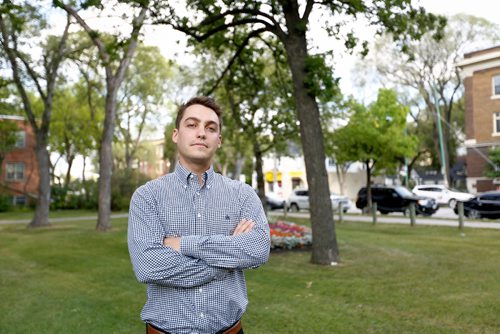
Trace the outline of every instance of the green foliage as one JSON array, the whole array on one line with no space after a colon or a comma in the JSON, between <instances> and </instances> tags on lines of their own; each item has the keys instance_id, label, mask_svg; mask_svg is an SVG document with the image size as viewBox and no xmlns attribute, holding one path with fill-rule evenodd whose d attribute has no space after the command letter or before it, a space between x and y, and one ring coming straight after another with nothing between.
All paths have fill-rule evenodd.
<instances>
[{"instance_id":1,"label":"green foliage","mask_svg":"<svg viewBox=\"0 0 500 334\"><path fill-rule=\"evenodd\" d=\"M0 119L0 168L5 155L9 152L14 148L17 138L17 131L19 131L17 124L13 121L4 119ZM1 172L1 167L0 170Z\"/></svg>"},{"instance_id":2,"label":"green foliage","mask_svg":"<svg viewBox=\"0 0 500 334\"><path fill-rule=\"evenodd\" d=\"M223 145L217 156L217 160L221 167L230 171L237 169L237 164L241 164L243 160L252 162L254 157L271 151L284 154L289 140L297 140L298 134L295 105L293 100L290 73L287 67L284 49L271 38L267 40L251 42L248 47L240 52L223 78L218 78L220 72L219 68L226 66L234 50L227 49L221 55L217 45L210 44L210 52L205 48L198 50L203 56L200 72L205 74L204 80L204 87L217 87L214 93L218 101L223 107ZM218 79L220 83L216 86Z\"/></svg>"},{"instance_id":3,"label":"green foliage","mask_svg":"<svg viewBox=\"0 0 500 334\"><path fill-rule=\"evenodd\" d=\"M500 177L500 148L496 147L489 150L488 157L491 163L492 164L488 164L484 172L484 175L488 177L495 178Z\"/></svg>"},{"instance_id":4,"label":"green foliage","mask_svg":"<svg viewBox=\"0 0 500 334\"><path fill-rule=\"evenodd\" d=\"M125 151L120 157L120 162L129 168L132 160L139 157L140 151L140 143L145 134L152 133L158 130L158 126L162 112L167 106L165 102L173 91L177 88L173 79L175 73L176 65L163 57L158 48L141 45L137 49L137 54L133 59L119 93L120 98L117 104L116 140L121 145L125 146Z\"/></svg>"},{"instance_id":5,"label":"green foliage","mask_svg":"<svg viewBox=\"0 0 500 334\"><path fill-rule=\"evenodd\" d=\"M136 170L120 169L122 170L116 170L113 172L111 185L111 209L114 211L126 210L129 208L130 200L134 192L137 188L145 183L150 180L147 176L143 174Z\"/></svg>"},{"instance_id":6,"label":"green foliage","mask_svg":"<svg viewBox=\"0 0 500 334\"><path fill-rule=\"evenodd\" d=\"M80 82L70 87L61 87L56 93L54 97L54 104L52 116L51 133L49 140L52 150L65 157L67 161L73 156L80 154L86 156L96 149L99 141L103 114L101 107L96 109L97 112L93 114L87 102L88 101L87 90L84 82ZM104 102L101 96L100 102L95 102L102 106Z\"/></svg>"},{"instance_id":7,"label":"green foliage","mask_svg":"<svg viewBox=\"0 0 500 334\"><path fill-rule=\"evenodd\" d=\"M52 198L51 209L61 210L64 209L74 210L78 209L97 210L98 204L98 184L96 180L87 180L83 181L79 180L75 180L68 185L56 185L52 187L51 200Z\"/></svg>"},{"instance_id":8,"label":"green foliage","mask_svg":"<svg viewBox=\"0 0 500 334\"><path fill-rule=\"evenodd\" d=\"M169 161L170 165L170 169L173 170L173 166L175 165L177 158L177 149L175 144L172 140L172 135L175 128L175 119L173 116L170 122L165 126L164 135L164 151L163 149L164 154L163 158Z\"/></svg>"},{"instance_id":9,"label":"green foliage","mask_svg":"<svg viewBox=\"0 0 500 334\"><path fill-rule=\"evenodd\" d=\"M328 101L333 99L336 95L340 94L339 88L338 86L339 78L334 78L332 69L326 64L325 60L326 54L317 54L315 55L309 55L306 60L305 67L306 65L306 76L304 83L309 93L322 101Z\"/></svg>"},{"instance_id":10,"label":"green foliage","mask_svg":"<svg viewBox=\"0 0 500 334\"><path fill-rule=\"evenodd\" d=\"M353 104L353 113L347 125L334 132L332 140L334 146L333 151L337 159L341 163L352 161L370 162L374 165L377 164L378 168L392 168L404 158L412 156L416 147L416 137L405 135L406 119L409 109L398 102L394 90L380 89L377 100L367 108L358 104Z\"/></svg>"},{"instance_id":11,"label":"green foliage","mask_svg":"<svg viewBox=\"0 0 500 334\"><path fill-rule=\"evenodd\" d=\"M0 212L7 212L11 210L13 206L12 203L12 197L8 195L3 195L5 194L0 193Z\"/></svg>"}]
</instances>

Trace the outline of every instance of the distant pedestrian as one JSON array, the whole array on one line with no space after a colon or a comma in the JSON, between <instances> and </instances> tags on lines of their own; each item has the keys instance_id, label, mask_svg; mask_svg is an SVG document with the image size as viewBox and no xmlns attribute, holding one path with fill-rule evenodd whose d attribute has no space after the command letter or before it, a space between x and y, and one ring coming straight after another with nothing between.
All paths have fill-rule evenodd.
<instances>
[{"instance_id":1,"label":"distant pedestrian","mask_svg":"<svg viewBox=\"0 0 500 334\"><path fill-rule=\"evenodd\" d=\"M267 262L270 248L269 228L261 202L253 189L244 183L227 178L213 171L213 156L221 145L222 114L221 109L210 97L194 97L179 108L172 140L177 146L179 159L174 172L149 182L136 190L131 200L128 233L128 243L131 260L138 281L147 284L147 301L141 313L142 320L146 323L147 333L243 333L240 320L246 309L248 301L243 270L257 267Z\"/></svg>"}]
</instances>

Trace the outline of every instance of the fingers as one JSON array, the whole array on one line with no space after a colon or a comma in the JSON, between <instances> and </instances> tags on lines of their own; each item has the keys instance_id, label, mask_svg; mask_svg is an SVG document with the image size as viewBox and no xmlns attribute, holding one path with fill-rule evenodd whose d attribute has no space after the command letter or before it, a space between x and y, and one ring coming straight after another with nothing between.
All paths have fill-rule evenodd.
<instances>
[{"instance_id":1,"label":"fingers","mask_svg":"<svg viewBox=\"0 0 500 334\"><path fill-rule=\"evenodd\" d=\"M232 235L234 236L238 235L252 231L255 224L256 223L251 220L247 219L242 219L238 225L236 227Z\"/></svg>"},{"instance_id":2,"label":"fingers","mask_svg":"<svg viewBox=\"0 0 500 334\"><path fill-rule=\"evenodd\" d=\"M180 237L165 237L163 241L163 245L166 247L169 247L179 252L180 250Z\"/></svg>"}]
</instances>

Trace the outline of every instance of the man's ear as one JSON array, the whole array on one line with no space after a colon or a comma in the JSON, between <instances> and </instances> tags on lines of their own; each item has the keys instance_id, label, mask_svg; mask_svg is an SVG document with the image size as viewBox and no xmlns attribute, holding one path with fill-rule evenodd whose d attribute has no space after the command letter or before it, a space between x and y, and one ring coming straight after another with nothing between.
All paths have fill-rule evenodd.
<instances>
[{"instance_id":1,"label":"man's ear","mask_svg":"<svg viewBox=\"0 0 500 334\"><path fill-rule=\"evenodd\" d=\"M218 147L220 148L223 142L222 136L220 134L219 138L219 142Z\"/></svg>"},{"instance_id":2,"label":"man's ear","mask_svg":"<svg viewBox=\"0 0 500 334\"><path fill-rule=\"evenodd\" d=\"M172 136L172 140L176 145L177 143L178 130L176 127L173 131Z\"/></svg>"}]
</instances>

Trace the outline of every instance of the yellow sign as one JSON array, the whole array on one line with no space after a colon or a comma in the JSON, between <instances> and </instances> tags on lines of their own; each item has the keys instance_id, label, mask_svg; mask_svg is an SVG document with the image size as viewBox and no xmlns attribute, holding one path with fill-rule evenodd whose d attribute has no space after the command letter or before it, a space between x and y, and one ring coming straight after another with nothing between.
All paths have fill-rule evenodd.
<instances>
[{"instance_id":1,"label":"yellow sign","mask_svg":"<svg viewBox=\"0 0 500 334\"><path fill-rule=\"evenodd\" d=\"M290 177L293 178L301 178L303 175L304 174L303 171L293 171L289 172Z\"/></svg>"},{"instance_id":2,"label":"yellow sign","mask_svg":"<svg viewBox=\"0 0 500 334\"><path fill-rule=\"evenodd\" d=\"M269 171L265 173L265 178L266 182L274 182L274 173L273 171ZM277 177L277 181L282 181L282 173L278 171L277 173L276 171Z\"/></svg>"}]
</instances>

